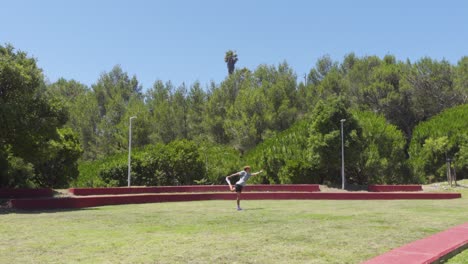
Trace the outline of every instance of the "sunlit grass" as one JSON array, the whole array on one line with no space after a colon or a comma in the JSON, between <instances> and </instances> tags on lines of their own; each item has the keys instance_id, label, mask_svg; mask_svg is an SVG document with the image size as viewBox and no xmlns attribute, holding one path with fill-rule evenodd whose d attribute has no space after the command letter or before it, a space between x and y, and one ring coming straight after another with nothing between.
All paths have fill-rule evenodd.
<instances>
[{"instance_id":1,"label":"sunlit grass","mask_svg":"<svg viewBox=\"0 0 468 264\"><path fill-rule=\"evenodd\" d=\"M30 212L16 211L0 214L0 263L358 263L394 248L460 224L467 222L468 188L459 187L455 190L463 193L463 199L443 200L350 201L307 200L279 201L242 201L244 211L236 212L235 201L211 201L111 206L74 210Z\"/></svg>"},{"instance_id":2,"label":"sunlit grass","mask_svg":"<svg viewBox=\"0 0 468 264\"><path fill-rule=\"evenodd\" d=\"M464 251L450 259L446 262L444 263L451 264L468 264L468 250L464 250Z\"/></svg>"},{"instance_id":3,"label":"sunlit grass","mask_svg":"<svg viewBox=\"0 0 468 264\"><path fill-rule=\"evenodd\" d=\"M450 259L446 262L444 263L451 264L468 264L468 250L466 250L464 251Z\"/></svg>"}]
</instances>

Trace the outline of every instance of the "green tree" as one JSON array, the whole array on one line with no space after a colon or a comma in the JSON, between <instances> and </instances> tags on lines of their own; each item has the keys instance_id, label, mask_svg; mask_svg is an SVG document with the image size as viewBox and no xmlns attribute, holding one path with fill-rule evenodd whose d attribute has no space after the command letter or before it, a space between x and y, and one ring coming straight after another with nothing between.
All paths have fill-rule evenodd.
<instances>
[{"instance_id":1,"label":"green tree","mask_svg":"<svg viewBox=\"0 0 468 264\"><path fill-rule=\"evenodd\" d=\"M131 116L136 116L137 118L132 120L132 146L138 147L142 147L152 143L151 139L152 129L152 121L150 113L147 106L142 98L143 96L139 94L134 94L130 99L127 108L126 114L121 123L120 122L121 129L125 130L126 132L125 136L127 140L125 144L128 146L129 130L129 123Z\"/></svg>"},{"instance_id":2,"label":"green tree","mask_svg":"<svg viewBox=\"0 0 468 264\"><path fill-rule=\"evenodd\" d=\"M318 103L314 110L313 115L314 120L310 128L310 135L308 139L308 147L309 159L315 172L320 178L320 182L337 183L341 182L340 172L341 164L341 124L340 120L345 119L344 126L344 146L346 155L345 166L347 181L351 183L361 183L360 177L355 172L355 167L359 158L359 154L362 150L361 136L362 130L357 121L348 110L349 106L344 98L340 97L336 98L331 98L326 101L322 101Z\"/></svg>"},{"instance_id":3,"label":"green tree","mask_svg":"<svg viewBox=\"0 0 468 264\"><path fill-rule=\"evenodd\" d=\"M96 140L97 126L100 119L98 109L97 101L92 90L91 90L86 86L74 80L66 80L61 77L58 81L52 84L48 85L47 90L48 94L63 103L68 113L68 120L65 126L70 128L78 135L83 153L82 158L86 160L96 158L98 151L95 145Z\"/></svg>"},{"instance_id":4,"label":"green tree","mask_svg":"<svg viewBox=\"0 0 468 264\"><path fill-rule=\"evenodd\" d=\"M174 88L171 82L165 84L159 80L154 83L152 88L147 91L146 96L146 103L149 109L151 128L150 141L154 143L158 142L169 143L177 138L177 134L173 126L175 115L173 109L173 100L172 95Z\"/></svg>"},{"instance_id":5,"label":"green tree","mask_svg":"<svg viewBox=\"0 0 468 264\"><path fill-rule=\"evenodd\" d=\"M78 137L69 127L64 129L58 129L59 138L49 141L46 147L43 149L34 162L36 175L33 180L36 185L39 186L61 188L67 188L71 182L77 178L79 173L78 168L78 164L77 162L82 153Z\"/></svg>"},{"instance_id":6,"label":"green tree","mask_svg":"<svg viewBox=\"0 0 468 264\"><path fill-rule=\"evenodd\" d=\"M349 94L353 102L357 104L361 104L364 100L365 103L366 98L362 96L361 89L368 86L373 82L372 77L373 71L382 64L382 60L376 56L366 56L361 58L357 58L351 54L347 56L341 66L341 71L346 73L345 77L347 82L349 85Z\"/></svg>"},{"instance_id":7,"label":"green tree","mask_svg":"<svg viewBox=\"0 0 468 264\"><path fill-rule=\"evenodd\" d=\"M67 107L70 107L78 97L89 91L89 88L85 85L78 82L74 80L69 81L63 78L59 78L55 83L48 85L47 89L48 93L50 93L54 96L58 96L60 100L64 102Z\"/></svg>"},{"instance_id":8,"label":"green tree","mask_svg":"<svg viewBox=\"0 0 468 264\"><path fill-rule=\"evenodd\" d=\"M232 75L230 79L239 78L233 83L237 87L235 96L231 96L235 102L229 105L224 124L224 129L231 140L231 144L243 153L254 147L257 144L279 131L282 131L290 127L296 120L298 113L297 107L296 82L296 76L287 63L283 63L276 66L272 66L260 65L252 75L248 70L240 71L236 74Z\"/></svg>"},{"instance_id":9,"label":"green tree","mask_svg":"<svg viewBox=\"0 0 468 264\"><path fill-rule=\"evenodd\" d=\"M176 140L167 145L167 147L169 152L167 157L169 161L169 165L166 172L169 178L173 180L172 185L190 185L194 184L195 180L201 180L205 174L205 167L201 157L200 156L197 145L193 141L183 140Z\"/></svg>"},{"instance_id":10,"label":"green tree","mask_svg":"<svg viewBox=\"0 0 468 264\"><path fill-rule=\"evenodd\" d=\"M88 90L83 94L78 95L71 105L69 107L69 119L67 126L72 128L74 132L78 134L83 151L82 159L86 160L93 160L99 157L101 152L98 142L98 129L100 121L99 109L97 99L93 91Z\"/></svg>"},{"instance_id":11,"label":"green tree","mask_svg":"<svg viewBox=\"0 0 468 264\"><path fill-rule=\"evenodd\" d=\"M233 139L231 144L237 149L241 151L242 153L252 148L262 140L262 132L265 131L268 126L266 116L268 112L265 95L259 90L251 87L241 90L235 104L230 107L227 114L227 119L225 120L224 127L229 137Z\"/></svg>"},{"instance_id":12,"label":"green tree","mask_svg":"<svg viewBox=\"0 0 468 264\"><path fill-rule=\"evenodd\" d=\"M181 139L188 139L189 128L188 117L189 113L188 96L188 92L186 87L184 83L176 89L172 97L172 101L173 101L171 105L172 111L174 115L173 123L174 131L175 129L176 138Z\"/></svg>"},{"instance_id":13,"label":"green tree","mask_svg":"<svg viewBox=\"0 0 468 264\"><path fill-rule=\"evenodd\" d=\"M201 184L225 184L225 178L226 176L238 171L240 167L245 165L242 161L239 152L232 147L227 145L218 144L205 140L198 143L200 148L198 150L200 158L204 163L205 177L197 183Z\"/></svg>"},{"instance_id":14,"label":"green tree","mask_svg":"<svg viewBox=\"0 0 468 264\"><path fill-rule=\"evenodd\" d=\"M332 60L329 55L325 55L317 60L316 65L315 63L315 68L311 69L307 77L307 84L311 83L315 85L318 85L327 75L332 69L336 68L337 65Z\"/></svg>"},{"instance_id":15,"label":"green tree","mask_svg":"<svg viewBox=\"0 0 468 264\"><path fill-rule=\"evenodd\" d=\"M265 113L264 117L269 125L267 129L275 131L281 131L290 127L296 120L298 113L297 84L296 82L297 76L286 62L282 62L276 67L272 66L268 67L264 65L260 65L254 72L255 80L252 84L257 84L264 95L268 106L268 113Z\"/></svg>"},{"instance_id":16,"label":"green tree","mask_svg":"<svg viewBox=\"0 0 468 264\"><path fill-rule=\"evenodd\" d=\"M363 64L367 67L361 67L361 62L358 62L356 70L352 70L349 77L355 90L354 94L355 100L360 109L372 111L376 113L383 114L385 118L405 132L408 142L413 128L416 122L416 118L412 110L411 97L411 88L402 81L407 67L401 63L397 63L394 56L388 55L381 61L374 57L369 58L370 61ZM364 73L359 73L359 71L364 71Z\"/></svg>"},{"instance_id":17,"label":"green tree","mask_svg":"<svg viewBox=\"0 0 468 264\"><path fill-rule=\"evenodd\" d=\"M457 176L464 178L468 174L466 159L466 143L468 126L466 122L460 122L460 120L465 120L468 116L468 106L467 104L455 107L446 110L427 121L422 122L415 127L409 150L410 157L408 161L415 177L421 182L445 181L446 177L446 158L454 159L457 171Z\"/></svg>"},{"instance_id":18,"label":"green tree","mask_svg":"<svg viewBox=\"0 0 468 264\"><path fill-rule=\"evenodd\" d=\"M0 160L1 186L11 187L34 186L54 186L55 181L51 184L45 183L42 178L50 179L55 176L60 182L67 182L70 177L74 177L73 172L73 165L77 158L76 155L64 155L60 161L55 160L48 151L56 142L69 143L67 139L62 140L62 134L58 131L67 121L67 113L63 103L58 99L47 94L42 70L37 67L35 59L29 58L25 52L15 52L13 47L9 45L5 46L0 46L0 124ZM60 166L62 161L62 173L58 175L45 174L41 165L47 163L52 167Z\"/></svg>"},{"instance_id":19,"label":"green tree","mask_svg":"<svg viewBox=\"0 0 468 264\"><path fill-rule=\"evenodd\" d=\"M206 130L214 142L221 144L228 144L231 139L225 125L229 109L234 105L242 86L250 87L251 73L248 69L242 69L244 70L237 71L230 75L218 86L212 85L211 89L208 94L208 98L206 110L204 117L204 124Z\"/></svg>"},{"instance_id":20,"label":"green tree","mask_svg":"<svg viewBox=\"0 0 468 264\"><path fill-rule=\"evenodd\" d=\"M458 105L462 103L462 97L454 87L453 80L453 68L448 61L444 60L439 62L428 58L424 58L413 64L405 80L408 82L411 87L412 110L415 114L417 121L424 121L446 109Z\"/></svg>"},{"instance_id":21,"label":"green tree","mask_svg":"<svg viewBox=\"0 0 468 264\"><path fill-rule=\"evenodd\" d=\"M187 116L188 128L188 139L192 139L200 137L206 138L206 134L203 121L203 117L206 110L207 98L207 94L201 87L199 82L195 82L191 87L187 98L188 110Z\"/></svg>"},{"instance_id":22,"label":"green tree","mask_svg":"<svg viewBox=\"0 0 468 264\"><path fill-rule=\"evenodd\" d=\"M342 75L337 68L335 68L330 71L316 88L316 96L314 104L314 108L316 100L328 100L329 98L333 98L339 96L346 98L349 93L349 84L346 79L344 79Z\"/></svg>"},{"instance_id":23,"label":"green tree","mask_svg":"<svg viewBox=\"0 0 468 264\"><path fill-rule=\"evenodd\" d=\"M454 156L452 160L453 160L456 170L456 177L459 179L468 178L468 136L467 134L463 134L459 136L458 142L459 150ZM451 158L453 157L448 157Z\"/></svg>"},{"instance_id":24,"label":"green tree","mask_svg":"<svg viewBox=\"0 0 468 264\"><path fill-rule=\"evenodd\" d=\"M388 124L385 118L381 115L377 115L373 112L367 111L362 112L358 111L352 111L353 117L357 120L359 125L362 129L362 137L360 141L362 145L362 150L359 154L359 158L353 169L352 174L356 182L363 184L398 184L411 182L415 182L410 176L406 165L405 150L406 141L402 132L394 125Z\"/></svg>"},{"instance_id":25,"label":"green tree","mask_svg":"<svg viewBox=\"0 0 468 264\"><path fill-rule=\"evenodd\" d=\"M205 174L205 169L204 164L198 151L198 147L195 142L186 140L176 140L168 144L155 144L140 148L135 149L132 154L132 185L191 185L202 179ZM126 152L107 156L106 158L90 162L83 163L80 167L80 176L75 183L79 186L87 187L94 186L127 186L127 169L128 169Z\"/></svg>"},{"instance_id":26,"label":"green tree","mask_svg":"<svg viewBox=\"0 0 468 264\"><path fill-rule=\"evenodd\" d=\"M128 106L132 96L141 96L141 88L135 76L130 78L127 73L123 72L120 66L115 66L111 72L102 74L98 81L92 88L96 97L99 114L99 122L97 126L96 134L95 147L99 156L107 155L127 149L126 141L127 143L128 119L125 118L134 114L127 114Z\"/></svg>"},{"instance_id":27,"label":"green tree","mask_svg":"<svg viewBox=\"0 0 468 264\"><path fill-rule=\"evenodd\" d=\"M465 56L461 59L460 59L454 71L454 87L456 91L456 93L460 94L460 96L459 100L464 104L468 102L468 56Z\"/></svg>"},{"instance_id":28,"label":"green tree","mask_svg":"<svg viewBox=\"0 0 468 264\"><path fill-rule=\"evenodd\" d=\"M315 68L311 69L307 77L306 85L299 90L298 95L297 93L299 109L304 112L312 112L316 104L319 100L323 100L331 96L339 95L347 89L347 84L344 82L343 77L338 68L337 63L332 61L330 57L327 55L318 59L315 65Z\"/></svg>"},{"instance_id":29,"label":"green tree","mask_svg":"<svg viewBox=\"0 0 468 264\"><path fill-rule=\"evenodd\" d=\"M248 152L246 156L247 163L255 167L262 168L266 173L252 179L253 182L260 183L279 183L283 184L298 183L321 183L317 175L313 173L312 166L308 158L307 142L309 135L309 126L311 119L307 118L297 122L286 130L277 134L261 143L255 148Z\"/></svg>"}]
</instances>

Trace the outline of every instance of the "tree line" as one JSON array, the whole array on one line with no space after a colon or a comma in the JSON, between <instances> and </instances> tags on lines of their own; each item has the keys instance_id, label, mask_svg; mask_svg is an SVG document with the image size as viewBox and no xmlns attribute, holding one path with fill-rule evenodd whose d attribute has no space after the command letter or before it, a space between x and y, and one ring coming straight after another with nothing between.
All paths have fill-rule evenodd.
<instances>
[{"instance_id":1,"label":"tree line","mask_svg":"<svg viewBox=\"0 0 468 264\"><path fill-rule=\"evenodd\" d=\"M426 182L442 178L440 161L449 155L466 161L462 139L466 133L461 129L455 129L447 137L451 143L442 144L439 137L431 134L434 129L423 128L427 122L434 122L433 126L442 126L442 122L460 122L457 115L436 119L443 112L466 104L468 92L468 57L462 57L455 66L444 60L436 60L426 57L415 62L397 60L393 55L359 57L352 53L345 56L341 62L334 61L328 56L322 56L304 78L299 78L286 61L275 65L260 65L254 69L234 68L238 58L234 51L227 51L224 59L228 67L227 77L219 84L212 82L204 88L200 83L175 85L169 81L156 80L151 87L143 89L136 76L131 76L118 65L101 75L97 81L89 87L75 80L60 79L53 83L47 83L35 60L22 51L17 51L10 45L0 46L0 105L1 109L0 160L1 186L41 186L64 187L71 185L90 186L110 186L123 184L125 162L123 157L128 149L129 118L137 115L132 124L132 145L136 153L148 153L135 156L135 166L146 164L135 176L144 179L139 184L166 184L221 183L223 176L247 163L263 167L268 173L257 181L267 183L336 183L340 168L340 119L346 119L345 126L346 175L350 182L360 184L371 182ZM197 153L189 158L182 158L187 164L172 163L167 156L186 155L190 152ZM435 140L445 146L441 151L432 153L426 145ZM192 168L193 173L171 171L173 167ZM456 162L460 175L464 175L464 162ZM150 156L161 157L157 163L148 161ZM418 130L429 130L423 137ZM418 143L412 143L417 131Z\"/></svg>"}]
</instances>

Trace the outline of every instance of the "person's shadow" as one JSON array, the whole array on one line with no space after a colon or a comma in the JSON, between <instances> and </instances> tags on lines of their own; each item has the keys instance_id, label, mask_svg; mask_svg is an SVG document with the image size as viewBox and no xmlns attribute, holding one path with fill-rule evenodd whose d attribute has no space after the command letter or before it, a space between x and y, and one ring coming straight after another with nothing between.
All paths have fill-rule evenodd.
<instances>
[{"instance_id":1,"label":"person's shadow","mask_svg":"<svg viewBox=\"0 0 468 264\"><path fill-rule=\"evenodd\" d=\"M246 211L250 211L253 210L251 211L256 210L264 210L264 208L244 208L241 210Z\"/></svg>"}]
</instances>

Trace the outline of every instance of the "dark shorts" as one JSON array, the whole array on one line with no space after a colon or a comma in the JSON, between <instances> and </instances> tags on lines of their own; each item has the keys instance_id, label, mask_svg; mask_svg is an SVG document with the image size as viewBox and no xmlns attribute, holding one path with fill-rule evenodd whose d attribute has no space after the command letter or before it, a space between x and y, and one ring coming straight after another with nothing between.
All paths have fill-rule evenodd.
<instances>
[{"instance_id":1,"label":"dark shorts","mask_svg":"<svg viewBox=\"0 0 468 264\"><path fill-rule=\"evenodd\" d=\"M239 184L236 184L235 187L236 192L242 192L243 186Z\"/></svg>"}]
</instances>

